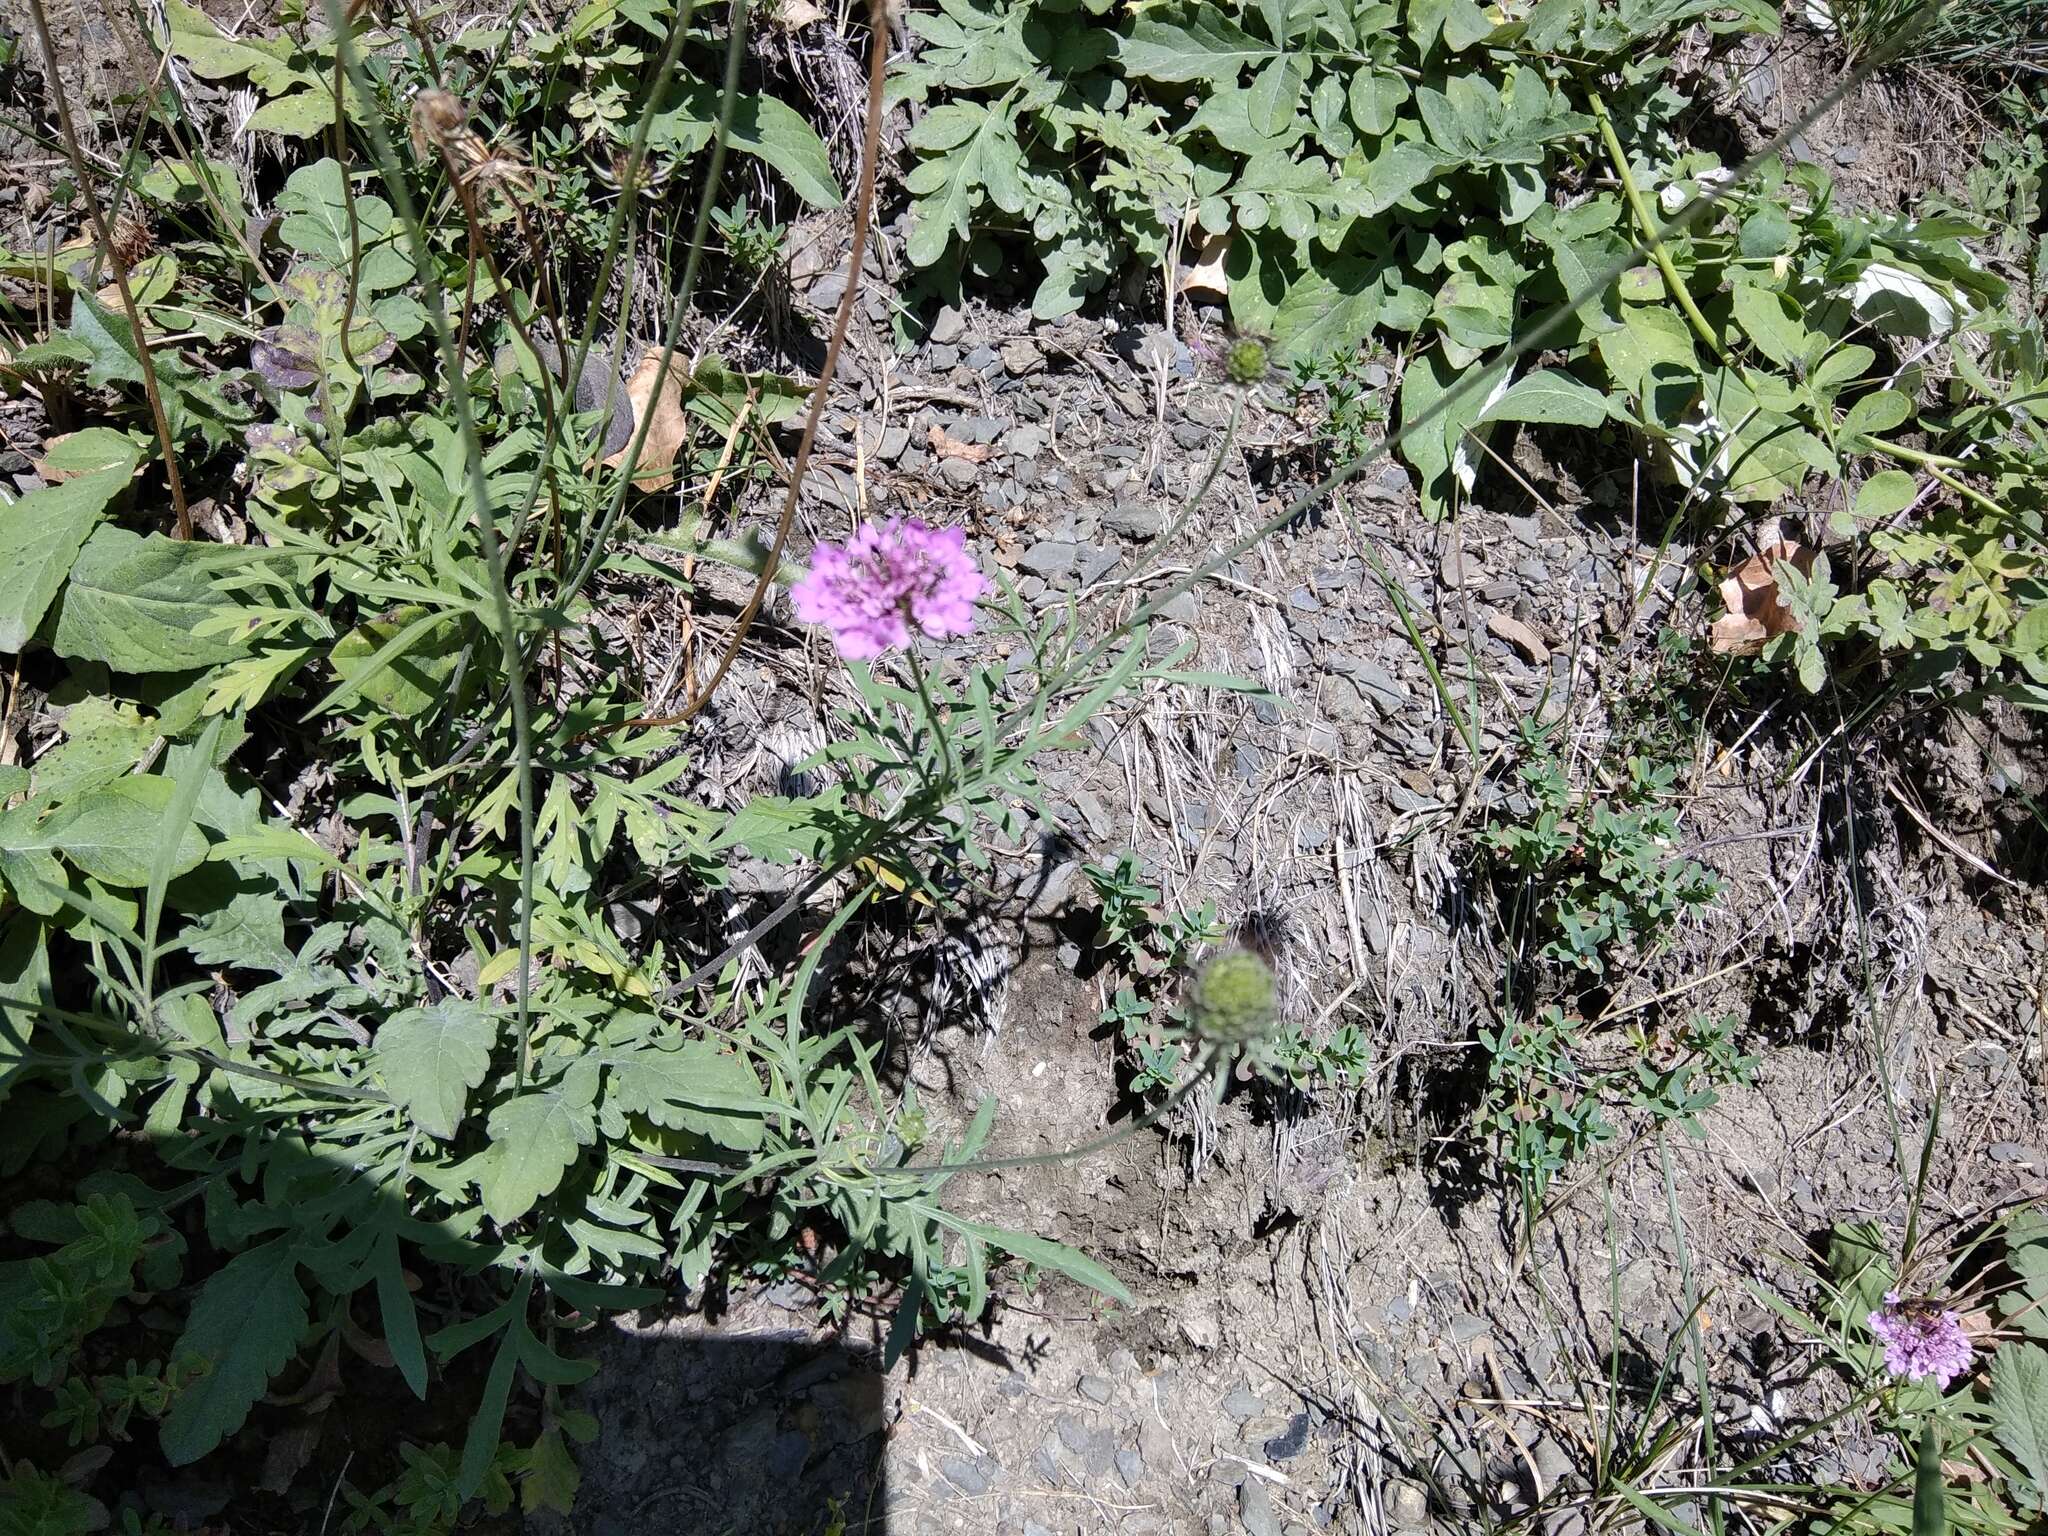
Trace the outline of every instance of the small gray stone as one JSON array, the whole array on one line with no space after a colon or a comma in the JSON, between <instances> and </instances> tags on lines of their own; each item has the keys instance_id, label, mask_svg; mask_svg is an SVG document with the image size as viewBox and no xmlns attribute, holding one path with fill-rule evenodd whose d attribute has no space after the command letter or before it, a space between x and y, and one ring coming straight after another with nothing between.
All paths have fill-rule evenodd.
<instances>
[{"instance_id":1,"label":"small gray stone","mask_svg":"<svg viewBox=\"0 0 2048 1536\"><path fill-rule=\"evenodd\" d=\"M965 366L977 371L990 372L1001 369L999 356L991 346L983 345L975 348L967 354L964 360Z\"/></svg>"},{"instance_id":2,"label":"small gray stone","mask_svg":"<svg viewBox=\"0 0 2048 1536\"><path fill-rule=\"evenodd\" d=\"M971 1496L987 1492L990 1486L988 1478L975 1463L960 1457L949 1457L941 1462L941 1471L946 1480L962 1492Z\"/></svg>"},{"instance_id":3,"label":"small gray stone","mask_svg":"<svg viewBox=\"0 0 2048 1536\"><path fill-rule=\"evenodd\" d=\"M1861 151L1859 147L1851 144L1843 144L1832 150L1832 157L1836 164L1844 167L1856 165L1861 160Z\"/></svg>"},{"instance_id":4,"label":"small gray stone","mask_svg":"<svg viewBox=\"0 0 2048 1536\"><path fill-rule=\"evenodd\" d=\"M900 426L892 426L884 429L872 451L877 458L893 463L901 457L910 442L907 428Z\"/></svg>"},{"instance_id":5,"label":"small gray stone","mask_svg":"<svg viewBox=\"0 0 2048 1536\"><path fill-rule=\"evenodd\" d=\"M1005 369L1012 377L1023 378L1042 370L1044 366L1043 356L1037 345L1028 339L1019 337L1005 343L1000 350L1000 358Z\"/></svg>"},{"instance_id":6,"label":"small gray stone","mask_svg":"<svg viewBox=\"0 0 2048 1536\"><path fill-rule=\"evenodd\" d=\"M1488 1326L1484 1319L1470 1313L1458 1315L1452 1319L1449 1332L1453 1342L1461 1345L1470 1343L1485 1334Z\"/></svg>"},{"instance_id":7,"label":"small gray stone","mask_svg":"<svg viewBox=\"0 0 2048 1536\"><path fill-rule=\"evenodd\" d=\"M1399 1481L1392 1484L1386 1499L1387 1514L1393 1524L1405 1527L1421 1527L1428 1517L1428 1499L1422 1488L1411 1482Z\"/></svg>"},{"instance_id":8,"label":"small gray stone","mask_svg":"<svg viewBox=\"0 0 2048 1536\"><path fill-rule=\"evenodd\" d=\"M960 352L955 346L944 344L934 344L928 348L927 359L932 369L941 372L950 371L960 363Z\"/></svg>"},{"instance_id":9,"label":"small gray stone","mask_svg":"<svg viewBox=\"0 0 2048 1536\"><path fill-rule=\"evenodd\" d=\"M981 475L982 465L971 460L957 457L950 457L943 460L940 467L941 476L952 486L963 488L973 485Z\"/></svg>"},{"instance_id":10,"label":"small gray stone","mask_svg":"<svg viewBox=\"0 0 2048 1536\"><path fill-rule=\"evenodd\" d=\"M1157 537L1166 527L1166 515L1162 509L1144 502L1120 501L1102 516L1102 523L1107 530L1121 537L1142 541Z\"/></svg>"},{"instance_id":11,"label":"small gray stone","mask_svg":"<svg viewBox=\"0 0 2048 1536\"><path fill-rule=\"evenodd\" d=\"M1199 616L1198 600L1193 591L1178 594L1161 607L1161 616L1182 624L1194 624Z\"/></svg>"},{"instance_id":12,"label":"small gray stone","mask_svg":"<svg viewBox=\"0 0 2048 1536\"><path fill-rule=\"evenodd\" d=\"M1135 1489L1143 1479L1146 1468L1144 1460L1139 1451L1131 1449L1121 1449L1116 1454L1115 1463L1119 1477L1128 1488Z\"/></svg>"},{"instance_id":13,"label":"small gray stone","mask_svg":"<svg viewBox=\"0 0 2048 1536\"><path fill-rule=\"evenodd\" d=\"M1078 566L1080 546L1070 541L1044 540L1034 545L1022 555L1018 563L1019 569L1048 580L1072 574Z\"/></svg>"},{"instance_id":14,"label":"small gray stone","mask_svg":"<svg viewBox=\"0 0 2048 1536\"><path fill-rule=\"evenodd\" d=\"M1076 1416L1069 1414L1060 1414L1057 1420L1056 1427L1061 1442L1071 1451L1078 1455L1085 1454L1093 1437L1085 1424Z\"/></svg>"},{"instance_id":15,"label":"small gray stone","mask_svg":"<svg viewBox=\"0 0 2048 1536\"><path fill-rule=\"evenodd\" d=\"M1087 1374L1080 1377L1077 1388L1081 1396L1097 1404L1107 1404L1114 1392L1113 1384L1105 1378L1097 1375Z\"/></svg>"},{"instance_id":16,"label":"small gray stone","mask_svg":"<svg viewBox=\"0 0 2048 1536\"><path fill-rule=\"evenodd\" d=\"M1227 1395L1222 1404L1223 1411L1232 1419L1241 1423L1266 1412L1267 1408L1263 1401L1247 1387L1240 1385Z\"/></svg>"},{"instance_id":17,"label":"small gray stone","mask_svg":"<svg viewBox=\"0 0 2048 1536\"><path fill-rule=\"evenodd\" d=\"M1766 63L1750 71L1744 78L1742 84L1743 96L1753 108L1765 108L1777 94L1779 86L1777 73L1772 65Z\"/></svg>"},{"instance_id":18,"label":"small gray stone","mask_svg":"<svg viewBox=\"0 0 2048 1536\"><path fill-rule=\"evenodd\" d=\"M1532 1449L1531 1458L1537 1471L1544 1481L1547 1488L1553 1488L1575 1471L1574 1462L1552 1438L1543 1435Z\"/></svg>"},{"instance_id":19,"label":"small gray stone","mask_svg":"<svg viewBox=\"0 0 2048 1536\"><path fill-rule=\"evenodd\" d=\"M927 338L931 343L948 344L958 341L965 329L965 319L960 310L954 306L948 305L941 308L932 323Z\"/></svg>"},{"instance_id":20,"label":"small gray stone","mask_svg":"<svg viewBox=\"0 0 2048 1536\"><path fill-rule=\"evenodd\" d=\"M1279 1462L1288 1460L1299 1454L1306 1447L1310 1418L1305 1410L1294 1414L1281 1433L1266 1440L1262 1446L1268 1461Z\"/></svg>"},{"instance_id":21,"label":"small gray stone","mask_svg":"<svg viewBox=\"0 0 2048 1536\"><path fill-rule=\"evenodd\" d=\"M1023 459L1034 459L1044 451L1047 441L1047 429L1037 425L1012 427L1001 439L1001 447L1007 452Z\"/></svg>"},{"instance_id":22,"label":"small gray stone","mask_svg":"<svg viewBox=\"0 0 2048 1536\"><path fill-rule=\"evenodd\" d=\"M1003 431L1003 424L995 419L987 416L972 415L958 418L944 428L948 436L960 443L974 445L993 443Z\"/></svg>"},{"instance_id":23,"label":"small gray stone","mask_svg":"<svg viewBox=\"0 0 2048 1536\"><path fill-rule=\"evenodd\" d=\"M1281 1536L1281 1529L1272 1504L1271 1496L1262 1479L1248 1475L1239 1488L1239 1512L1246 1532L1251 1536Z\"/></svg>"},{"instance_id":24,"label":"small gray stone","mask_svg":"<svg viewBox=\"0 0 2048 1536\"><path fill-rule=\"evenodd\" d=\"M1091 544L1078 544L1076 548L1076 564L1083 585L1090 584L1104 576L1118 564L1121 558L1119 552Z\"/></svg>"}]
</instances>

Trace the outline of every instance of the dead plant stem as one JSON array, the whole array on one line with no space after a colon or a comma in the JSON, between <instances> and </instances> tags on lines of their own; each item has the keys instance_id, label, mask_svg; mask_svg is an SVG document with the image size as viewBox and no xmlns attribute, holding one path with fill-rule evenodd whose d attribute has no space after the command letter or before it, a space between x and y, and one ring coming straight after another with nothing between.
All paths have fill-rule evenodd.
<instances>
[{"instance_id":1,"label":"dead plant stem","mask_svg":"<svg viewBox=\"0 0 2048 1536\"><path fill-rule=\"evenodd\" d=\"M175 520L176 538L190 541L192 525L172 436L142 315L129 285L126 267L115 252L112 236L94 190L92 176L76 134L55 48L42 0L29 0L31 15L44 56L47 79L71 167L101 252L109 263L124 313L132 330L139 367L163 457Z\"/></svg>"}]
</instances>

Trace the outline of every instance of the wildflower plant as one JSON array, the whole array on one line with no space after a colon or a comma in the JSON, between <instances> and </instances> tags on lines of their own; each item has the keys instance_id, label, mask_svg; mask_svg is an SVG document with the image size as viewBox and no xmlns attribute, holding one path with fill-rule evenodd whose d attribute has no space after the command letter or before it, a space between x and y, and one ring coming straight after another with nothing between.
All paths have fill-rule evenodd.
<instances>
[{"instance_id":1,"label":"wildflower plant","mask_svg":"<svg viewBox=\"0 0 2048 1536\"><path fill-rule=\"evenodd\" d=\"M1883 1306L1867 1313L1867 1326L1883 1347L1885 1368L1901 1379L1930 1381L1937 1389L1946 1390L1953 1381L1970 1369L1974 1351L1956 1311L1925 1299L1905 1299L1894 1289L1885 1293Z\"/></svg>"},{"instance_id":2,"label":"wildflower plant","mask_svg":"<svg viewBox=\"0 0 2048 1536\"><path fill-rule=\"evenodd\" d=\"M966 550L964 529L935 529L914 518L893 517L860 527L843 547L825 543L814 550L810 570L789 588L798 619L827 628L841 654L853 660L871 660L890 649L907 645L916 635L939 639L963 636L973 629L977 602L989 585Z\"/></svg>"}]
</instances>

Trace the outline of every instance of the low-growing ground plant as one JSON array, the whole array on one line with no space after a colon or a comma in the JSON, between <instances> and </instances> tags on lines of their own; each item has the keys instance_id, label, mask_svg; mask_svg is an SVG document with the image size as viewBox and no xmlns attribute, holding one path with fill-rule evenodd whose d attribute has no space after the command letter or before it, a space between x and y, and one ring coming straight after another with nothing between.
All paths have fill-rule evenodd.
<instances>
[{"instance_id":1,"label":"low-growing ground plant","mask_svg":"<svg viewBox=\"0 0 2048 1536\"><path fill-rule=\"evenodd\" d=\"M333 5L272 36L233 35L196 7L165 0L160 72L115 171L84 154L38 10L77 240L3 262L35 295L5 377L89 412L0 519L0 642L46 707L47 734L27 760L0 762L0 1172L25 1179L0 1276L0 1378L37 1412L0 1485L0 1517L31 1529L96 1529L123 1468L93 1453L145 1437L180 1467L271 1421L289 1368L350 1351L416 1399L465 1382L461 1428L342 1480L343 1529L446 1531L470 1508L568 1511L591 1425L564 1395L591 1371L577 1337L605 1312L801 1272L831 1317L885 1297L890 1364L927 1328L979 1318L1006 1257L1127 1300L1111 1271L1070 1245L958 1214L947 1185L993 1155L994 1099L949 1137L885 1081L884 1040L834 1007L839 943L885 903L950 916L967 881L1045 817L1042 767L1118 697L1154 684L1227 689L1149 627L1161 607L1296 515L1290 508L1101 627L1070 605L1036 613L986 570L965 530L882 514L791 557L803 476L864 267L852 262L815 387L684 341L708 240L750 281L773 273L798 210L846 210L861 249L874 216L878 119L850 190L807 118L744 73L746 21L643 0L434 39L419 20ZM2041 343L1955 218L1875 219L1837 209L1824 173L1770 159L1740 186L1680 132L1690 102L1662 74L1681 37L1771 31L1776 13L1753 3L1547 4L1521 17L1460 1L1107 9L1052 0L951 0L916 15L890 99L916 102L905 255L932 297L1033 257L1037 316L1058 318L1121 275L1221 246L1230 321L1323 392L1333 471L1394 448L1438 517L1472 493L1487 432L1529 422L1643 447L1700 523L1808 493L1828 510L1832 549L1771 567L1792 625L1760 648L1812 690L1850 679L2038 699L2043 677ZM1715 886L1679 849L1670 760L1635 753L1587 790L1532 728L1520 763L1527 806L1486 831L1521 908L1526 954L1575 982L1652 954ZM1306 1090L1358 1083L1371 1057L1361 1028L1282 1025L1271 968L1223 939L1214 907L1172 914L1130 855L1091 868L1116 1028L1161 1113L1226 1062ZM1747 1066L1726 1026L1695 1021L1615 1067L1588 1064L1589 1024L1516 989L1516 1023L1491 1034L1486 1130L1531 1200L1613 1132L1604 1103L1685 1125ZM748 634L788 616L833 660L810 680L821 744L764 791L725 782L705 731ZM694 603L716 567L750 593L715 657L678 659L673 696L605 606L623 591ZM185 81L247 89L247 130L295 146L261 174L203 153ZM757 917L730 887L742 856L785 876L787 892ZM768 483L783 497L770 534L721 527L741 493ZM652 292L661 344L627 370L623 319ZM1359 382L1363 346L1397 358L1393 411ZM1254 341L1229 349L1237 408L1268 354ZM734 151L768 190L743 202L724 179ZM878 6L868 36L877 93L889 38ZM1660 229L1701 190L1716 198L1686 229ZM1900 349L1944 347L1945 381Z\"/></svg>"}]
</instances>

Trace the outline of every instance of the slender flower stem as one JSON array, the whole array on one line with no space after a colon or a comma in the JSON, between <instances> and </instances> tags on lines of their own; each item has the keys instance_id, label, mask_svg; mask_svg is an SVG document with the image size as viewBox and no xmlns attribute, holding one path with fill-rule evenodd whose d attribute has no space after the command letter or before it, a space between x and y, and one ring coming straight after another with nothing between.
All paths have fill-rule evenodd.
<instances>
[{"instance_id":1,"label":"slender flower stem","mask_svg":"<svg viewBox=\"0 0 2048 1536\"><path fill-rule=\"evenodd\" d=\"M1688 290L1662 237L1657 219L1651 214L1636 183L1601 93L1589 83L1584 87L1606 149L1645 244L1659 268L1669 293L1707 349L1725 367L1734 363Z\"/></svg>"},{"instance_id":2,"label":"slender flower stem","mask_svg":"<svg viewBox=\"0 0 2048 1536\"><path fill-rule=\"evenodd\" d=\"M950 740L942 723L931 693L924 668L913 645L906 648L906 659L919 697L923 705L927 726L936 744L942 769L942 782L950 784L955 777L955 765Z\"/></svg>"},{"instance_id":3,"label":"slender flower stem","mask_svg":"<svg viewBox=\"0 0 2048 1536\"><path fill-rule=\"evenodd\" d=\"M1865 443L1872 452L1925 469L1931 476L1954 492L2002 518L2009 518L2013 515L2000 503L1973 488L1947 471L1965 467L1961 461L1874 438L1865 438Z\"/></svg>"},{"instance_id":4,"label":"slender flower stem","mask_svg":"<svg viewBox=\"0 0 2048 1536\"><path fill-rule=\"evenodd\" d=\"M175 516L176 536L183 541L191 539L192 525L172 436L142 315L129 285L126 266L116 253L110 231L94 191L91 172L76 135L66 93L59 71L59 58L49 30L43 0L30 0L31 14L45 61L46 79L56 107L67 154L101 252L107 257L123 309L131 328L144 387L164 459L168 486Z\"/></svg>"},{"instance_id":5,"label":"slender flower stem","mask_svg":"<svg viewBox=\"0 0 2048 1536\"><path fill-rule=\"evenodd\" d=\"M429 322L435 335L465 457L474 523L489 577L494 625L498 635L510 708L518 787L520 850L517 989L518 1081L523 1087L531 1074L531 979L534 860L534 746L525 679L524 649L509 590L506 551L499 539L464 371L418 213L382 122L373 113L367 125L368 135L396 207L422 282ZM371 96L343 16L340 0L325 0L338 51L351 80L366 99Z\"/></svg>"}]
</instances>

